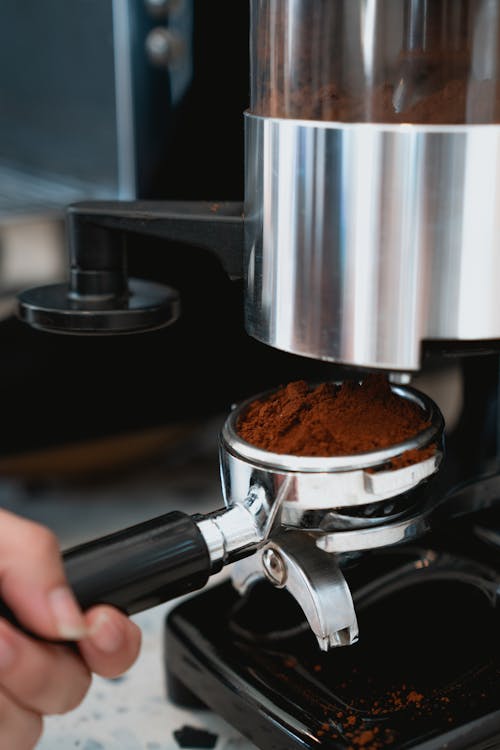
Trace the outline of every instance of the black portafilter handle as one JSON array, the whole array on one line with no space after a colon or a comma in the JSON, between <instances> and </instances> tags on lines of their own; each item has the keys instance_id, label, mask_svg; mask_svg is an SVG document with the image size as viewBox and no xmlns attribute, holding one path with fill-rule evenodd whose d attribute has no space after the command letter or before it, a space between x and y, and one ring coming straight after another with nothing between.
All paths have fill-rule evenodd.
<instances>
[{"instance_id":1,"label":"black portafilter handle","mask_svg":"<svg viewBox=\"0 0 500 750\"><path fill-rule=\"evenodd\" d=\"M222 563L214 565L206 541L197 524L204 516L190 516L181 512L173 512L77 546L63 553L63 561L69 583L83 611L99 603L111 605L130 615L147 609L205 586L210 575L221 569ZM0 615L25 632L29 632L17 620L14 614L4 603L0 601ZM39 640L40 636L28 633Z\"/></svg>"},{"instance_id":2,"label":"black portafilter handle","mask_svg":"<svg viewBox=\"0 0 500 750\"><path fill-rule=\"evenodd\" d=\"M211 562L208 548L194 518L181 512L173 512L73 548L63 554L64 565L69 582L83 611L99 603L110 604L130 615L147 609L179 596L201 588L206 584L211 572Z\"/></svg>"}]
</instances>

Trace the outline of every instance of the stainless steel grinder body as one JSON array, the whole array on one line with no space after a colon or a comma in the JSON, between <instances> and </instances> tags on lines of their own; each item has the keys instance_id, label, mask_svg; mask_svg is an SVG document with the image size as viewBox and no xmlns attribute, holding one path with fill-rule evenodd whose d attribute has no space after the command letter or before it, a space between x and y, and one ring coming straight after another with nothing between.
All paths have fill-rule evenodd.
<instances>
[{"instance_id":1,"label":"stainless steel grinder body","mask_svg":"<svg viewBox=\"0 0 500 750\"><path fill-rule=\"evenodd\" d=\"M419 369L423 339L469 340L500 339L500 127L499 88L500 10L497 3L436 0L432 3L390 1L368 5L361 0L334 0L320 3L254 0L252 7L252 103L245 117L246 147L245 213L246 217L246 327L249 333L267 344L297 354L357 366L409 371Z\"/></svg>"}]
</instances>

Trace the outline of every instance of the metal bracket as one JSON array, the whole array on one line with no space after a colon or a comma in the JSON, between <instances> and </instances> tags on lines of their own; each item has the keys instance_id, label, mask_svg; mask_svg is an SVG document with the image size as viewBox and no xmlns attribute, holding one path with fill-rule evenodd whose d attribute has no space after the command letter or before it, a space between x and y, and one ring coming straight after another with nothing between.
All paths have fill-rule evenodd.
<instances>
[{"instance_id":1,"label":"metal bracket","mask_svg":"<svg viewBox=\"0 0 500 750\"><path fill-rule=\"evenodd\" d=\"M318 641L320 648L325 651L333 647L353 644L358 638L358 624L350 590L338 564L336 557L317 548L314 539L303 532L290 531L281 533L272 539L252 556L236 562L232 569L233 586L243 595L256 581L265 578L278 588L285 588L297 601Z\"/></svg>"},{"instance_id":2,"label":"metal bracket","mask_svg":"<svg viewBox=\"0 0 500 750\"><path fill-rule=\"evenodd\" d=\"M19 296L18 315L23 321L40 330L59 333L100 335L149 331L169 325L177 319L180 309L178 293L172 288L146 280L128 279L127 269L126 236L131 233L157 237L170 241L212 251L230 278L241 277L244 227L242 205L238 203L117 201L113 202L98 201L69 205L66 214L70 267L68 282L25 290Z\"/></svg>"}]
</instances>

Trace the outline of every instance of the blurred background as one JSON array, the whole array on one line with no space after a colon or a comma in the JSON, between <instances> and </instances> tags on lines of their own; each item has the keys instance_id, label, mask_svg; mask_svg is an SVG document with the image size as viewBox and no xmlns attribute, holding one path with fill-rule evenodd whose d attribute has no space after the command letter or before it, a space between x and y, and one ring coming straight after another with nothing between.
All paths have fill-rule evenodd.
<instances>
[{"instance_id":1,"label":"blurred background","mask_svg":"<svg viewBox=\"0 0 500 750\"><path fill-rule=\"evenodd\" d=\"M218 473L217 433L232 403L271 385L332 370L331 366L270 350L244 334L241 281L230 281L210 253L138 236L130 239L129 263L132 275L161 280L181 291L182 317L174 326L151 334L110 338L70 337L36 332L14 318L16 292L30 286L66 278L64 211L67 203L89 199L243 200L244 157L243 114L249 99L248 3L223 0L215 4L199 0L34 0L3 0L0 40L0 386L3 397L0 439L0 504L52 526L65 546L177 507L198 510L222 506Z\"/></svg>"},{"instance_id":2,"label":"blurred background","mask_svg":"<svg viewBox=\"0 0 500 750\"><path fill-rule=\"evenodd\" d=\"M231 319L223 300L225 286L234 305L239 295L212 260L194 249L192 257L181 257L175 248L139 238L131 244L130 263L137 275L164 278L182 291L184 315L178 326L146 336L97 339L75 338L37 333L15 319L15 294L23 288L66 278L64 211L66 204L85 199L243 199L243 113L248 97L248 20L246 3L221 2L214 6L200 0L59 0L3 1L0 31L0 386L3 396L0 442L0 504L52 525L65 545L164 511L171 491L173 505L217 493L207 501L219 506L216 435L221 415L233 396L218 384L221 372L235 366L223 355L223 320ZM185 463L198 461L200 470L186 479ZM226 75L229 65L236 85L229 85ZM206 372L207 353L217 353L210 357L212 372Z\"/></svg>"}]
</instances>

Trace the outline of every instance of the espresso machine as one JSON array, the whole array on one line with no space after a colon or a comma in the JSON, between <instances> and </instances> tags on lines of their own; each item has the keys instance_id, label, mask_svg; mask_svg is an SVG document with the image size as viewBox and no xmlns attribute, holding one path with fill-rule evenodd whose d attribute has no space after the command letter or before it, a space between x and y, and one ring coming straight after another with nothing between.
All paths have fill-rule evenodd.
<instances>
[{"instance_id":1,"label":"espresso machine","mask_svg":"<svg viewBox=\"0 0 500 750\"><path fill-rule=\"evenodd\" d=\"M128 278L126 245L129 236L151 236L212 253L230 279L244 278L245 332L270 347L301 357L346 366L359 381L369 372L386 372L393 392L422 408L428 427L404 443L353 456L312 457L275 454L246 443L238 434L238 419L258 394L232 408L220 434L220 470L224 508L207 515L170 514L66 552L67 574L83 607L105 601L131 613L204 587L209 577L231 563L232 579L186 600L172 610L165 625L167 684L172 701L214 709L261 748L443 748L494 748L500 743L500 651L498 641L500 577L499 450L499 297L500 93L500 2L489 0L250 0L251 92L245 120L245 203L89 202L67 208L70 265L68 282L24 291L19 298L19 318L40 331L80 335L133 334L175 325L183 306L176 290L154 280ZM460 417L449 431L437 403L410 383L429 362L458 361L464 386ZM390 462L408 450L435 449L407 467L394 468Z\"/></svg>"}]
</instances>

